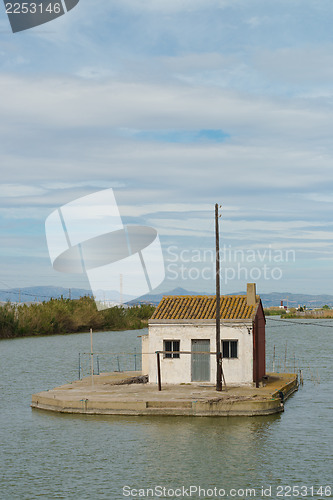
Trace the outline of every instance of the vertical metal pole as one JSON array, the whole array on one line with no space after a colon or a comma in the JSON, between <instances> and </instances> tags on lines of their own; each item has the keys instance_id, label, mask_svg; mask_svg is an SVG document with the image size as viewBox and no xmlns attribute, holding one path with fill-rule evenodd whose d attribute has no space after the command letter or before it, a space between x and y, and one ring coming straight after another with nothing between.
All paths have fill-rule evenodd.
<instances>
[{"instance_id":1,"label":"vertical metal pole","mask_svg":"<svg viewBox=\"0 0 333 500\"><path fill-rule=\"evenodd\" d=\"M216 391L222 391L222 377L221 354L220 329L220 269L219 246L219 229L218 216L219 218L218 209L218 204L215 204L215 219L216 253Z\"/></svg>"},{"instance_id":2,"label":"vertical metal pole","mask_svg":"<svg viewBox=\"0 0 333 500\"><path fill-rule=\"evenodd\" d=\"M118 370L119 373L120 371L120 365L119 356L117 356Z\"/></svg>"},{"instance_id":3,"label":"vertical metal pole","mask_svg":"<svg viewBox=\"0 0 333 500\"><path fill-rule=\"evenodd\" d=\"M81 365L80 352L79 354L79 364L78 368L79 376L79 380L81 380Z\"/></svg>"},{"instance_id":4,"label":"vertical metal pole","mask_svg":"<svg viewBox=\"0 0 333 500\"><path fill-rule=\"evenodd\" d=\"M161 377L160 360L160 352L157 351L156 353L157 355L157 366L158 382L158 390L161 391Z\"/></svg>"},{"instance_id":5,"label":"vertical metal pole","mask_svg":"<svg viewBox=\"0 0 333 500\"><path fill-rule=\"evenodd\" d=\"M275 345L274 345L273 360L273 365L272 370L274 374L275 372Z\"/></svg>"},{"instance_id":6,"label":"vertical metal pole","mask_svg":"<svg viewBox=\"0 0 333 500\"><path fill-rule=\"evenodd\" d=\"M134 362L135 372L137 370L136 355L136 348L134 348Z\"/></svg>"},{"instance_id":7,"label":"vertical metal pole","mask_svg":"<svg viewBox=\"0 0 333 500\"><path fill-rule=\"evenodd\" d=\"M100 372L99 361L99 357L97 354L97 373L99 376Z\"/></svg>"},{"instance_id":8,"label":"vertical metal pole","mask_svg":"<svg viewBox=\"0 0 333 500\"><path fill-rule=\"evenodd\" d=\"M94 383L94 377L93 379L94 374L94 370L93 353L93 344L92 331L92 327L90 330L91 352L91 384L93 387Z\"/></svg>"}]
</instances>

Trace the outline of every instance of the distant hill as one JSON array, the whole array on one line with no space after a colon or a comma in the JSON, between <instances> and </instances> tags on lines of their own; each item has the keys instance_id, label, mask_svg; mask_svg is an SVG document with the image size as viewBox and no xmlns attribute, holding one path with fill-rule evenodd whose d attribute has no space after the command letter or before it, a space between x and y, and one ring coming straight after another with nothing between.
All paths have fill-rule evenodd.
<instances>
[{"instance_id":1,"label":"distant hill","mask_svg":"<svg viewBox=\"0 0 333 500\"><path fill-rule=\"evenodd\" d=\"M161 301L163 296L168 295L174 295L172 296L181 295L209 295L209 293L202 293L190 291L180 287L179 287L170 291L156 294L146 294L135 300L128 302L129 305L133 304L144 303L148 303L157 304Z\"/></svg>"},{"instance_id":2,"label":"distant hill","mask_svg":"<svg viewBox=\"0 0 333 500\"><path fill-rule=\"evenodd\" d=\"M83 296L92 296L91 290L78 288L69 288L50 286L32 286L34 287L15 288L4 290L0 290L0 302L5 302L9 301L15 303L21 302L22 303L33 303L47 301L53 298L65 298L78 299ZM97 291L99 300L103 300L103 295L107 295L108 300L119 304L120 296L118 291ZM123 301L125 302L131 300L134 296L123 295Z\"/></svg>"},{"instance_id":3,"label":"distant hill","mask_svg":"<svg viewBox=\"0 0 333 500\"><path fill-rule=\"evenodd\" d=\"M86 295L92 296L91 291L86 289L57 287L53 286L33 286L35 287L15 288L4 290L0 290L0 302L4 302L8 301L29 303L46 301L52 298L60 298L61 296L65 298L77 299ZM288 301L289 307L294 307L300 305L305 305L309 308L321 307L326 304L333 308L333 295L323 294L319 295L303 294L295 294L287 292L273 292L271 293L264 293L260 294L264 307L279 306L282 300L286 306ZM141 303L151 303L157 305L161 300L164 295L212 295L207 292L201 292L189 291L183 288L179 287L163 293L153 294L147 294L135 300L129 300L132 298L128 296L122 297L129 305ZM113 297L114 301L119 301L119 293L115 291L110 293ZM242 295L246 293L245 290L228 295Z\"/></svg>"},{"instance_id":4,"label":"distant hill","mask_svg":"<svg viewBox=\"0 0 333 500\"><path fill-rule=\"evenodd\" d=\"M69 291L69 288L50 286L32 286L34 287L15 288L4 290L0 290L0 301L4 302L8 301L13 302L22 302L26 303L33 302L41 302L50 300L52 298L60 298L60 297L76 299L86 295L92 295L90 290L74 288Z\"/></svg>"},{"instance_id":5,"label":"distant hill","mask_svg":"<svg viewBox=\"0 0 333 500\"><path fill-rule=\"evenodd\" d=\"M324 294L320 295L302 294L295 294L287 292L272 292L270 293L264 293L260 294L261 299L264 307L279 306L282 299L285 306L288 302L289 307L296 307L299 305L305 305L309 308L315 308L327 305L333 308L333 295ZM148 294L141 297L138 300L129 302L129 304L134 303L143 303L148 302L154 304L158 304L164 295L213 295L204 291L203 293L189 291L182 288L176 288L168 292L156 294ZM246 294L245 290L227 295L242 295Z\"/></svg>"}]
</instances>

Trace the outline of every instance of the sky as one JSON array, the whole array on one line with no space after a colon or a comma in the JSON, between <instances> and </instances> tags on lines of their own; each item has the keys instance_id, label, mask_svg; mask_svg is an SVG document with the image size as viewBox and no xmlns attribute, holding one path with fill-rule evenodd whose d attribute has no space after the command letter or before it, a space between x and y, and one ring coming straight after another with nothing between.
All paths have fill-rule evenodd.
<instances>
[{"instance_id":1,"label":"sky","mask_svg":"<svg viewBox=\"0 0 333 500\"><path fill-rule=\"evenodd\" d=\"M221 292L229 293L245 290L247 282L256 281L258 292L333 293L333 167L333 12L329 1L287 0L80 0L77 6L60 18L29 30L13 34L3 5L0 12L0 166L0 217L1 233L0 288L46 285L90 288L86 276L58 272L52 268L45 235L45 220L53 211L77 198L112 187L124 223L151 226L157 230L163 250L166 278L156 291L167 291L179 286L191 291L214 292L214 204L220 204Z\"/></svg>"}]
</instances>

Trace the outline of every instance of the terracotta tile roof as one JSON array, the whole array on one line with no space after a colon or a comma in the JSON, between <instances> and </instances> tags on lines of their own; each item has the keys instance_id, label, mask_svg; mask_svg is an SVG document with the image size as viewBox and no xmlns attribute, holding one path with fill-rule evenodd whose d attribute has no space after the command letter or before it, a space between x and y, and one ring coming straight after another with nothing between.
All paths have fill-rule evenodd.
<instances>
[{"instance_id":1,"label":"terracotta tile roof","mask_svg":"<svg viewBox=\"0 0 333 500\"><path fill-rule=\"evenodd\" d=\"M164 296L155 311L151 319L153 320L162 319L160 320L193 319L197 320L202 319L215 319L216 296ZM246 295L239 295L237 296L221 296L220 301L220 309L221 319L251 319L255 314L260 297L256 296L257 301L256 305L248 306Z\"/></svg>"}]
</instances>

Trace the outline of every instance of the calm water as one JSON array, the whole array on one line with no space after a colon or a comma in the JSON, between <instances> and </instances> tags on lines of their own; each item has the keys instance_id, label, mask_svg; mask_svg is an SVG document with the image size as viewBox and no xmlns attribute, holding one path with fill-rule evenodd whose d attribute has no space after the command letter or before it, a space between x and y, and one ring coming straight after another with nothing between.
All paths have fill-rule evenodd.
<instances>
[{"instance_id":1,"label":"calm water","mask_svg":"<svg viewBox=\"0 0 333 500\"><path fill-rule=\"evenodd\" d=\"M299 324L281 327L284 323L268 320L267 335L267 351L270 369L274 344L283 365L287 341L287 351L292 365L294 351L298 362L305 372L305 385L288 400L284 414L268 417L241 418L70 416L37 411L30 408L31 394L77 379L77 352L90 350L89 334L20 339L0 342L1 362L0 390L1 394L0 499L105 499L116 500L124 498L189 498L189 486L205 488L206 494L192 492L192 498L224 498L212 494L215 486L227 498L243 499L248 498L330 498L329 489L317 491L320 486L332 486L333 396L333 351L332 347L333 329L320 327L313 320L311 327ZM135 347L140 351L140 331L126 332L103 332L94 334L94 351L132 351ZM160 491L134 491L156 486L167 487L169 496L159 495ZM281 485L306 485L300 492L281 489ZM333 325L332 321L319 320L321 324ZM185 492L171 490L185 486ZM257 494L252 491L233 491L254 488ZM262 485L266 490L266 497L261 492Z\"/></svg>"}]
</instances>

